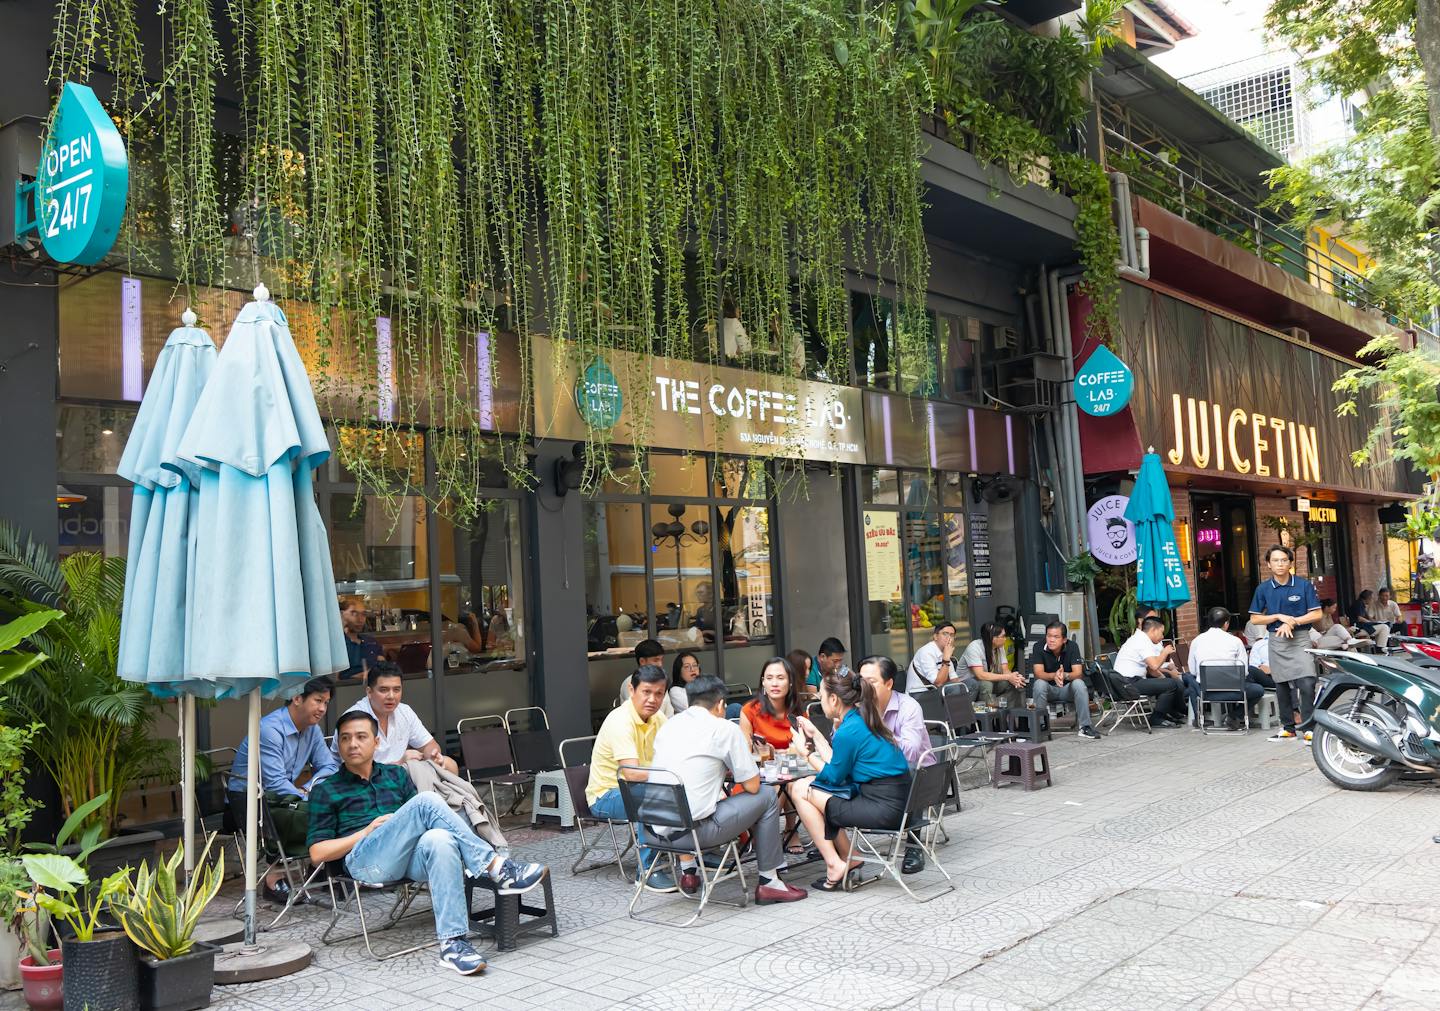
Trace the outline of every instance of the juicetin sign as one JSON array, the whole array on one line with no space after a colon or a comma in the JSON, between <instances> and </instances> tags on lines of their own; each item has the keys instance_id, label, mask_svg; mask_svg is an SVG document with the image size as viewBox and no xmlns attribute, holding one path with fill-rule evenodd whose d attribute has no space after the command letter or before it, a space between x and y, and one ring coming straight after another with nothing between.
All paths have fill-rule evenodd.
<instances>
[{"instance_id":1,"label":"juicetin sign","mask_svg":"<svg viewBox=\"0 0 1440 1011\"><path fill-rule=\"evenodd\" d=\"M114 246L124 214L128 188L128 158L122 137L91 88L80 84L66 83L43 146L36 181L18 186L16 242L35 235L48 256L57 262L84 265L98 264Z\"/></svg>"}]
</instances>

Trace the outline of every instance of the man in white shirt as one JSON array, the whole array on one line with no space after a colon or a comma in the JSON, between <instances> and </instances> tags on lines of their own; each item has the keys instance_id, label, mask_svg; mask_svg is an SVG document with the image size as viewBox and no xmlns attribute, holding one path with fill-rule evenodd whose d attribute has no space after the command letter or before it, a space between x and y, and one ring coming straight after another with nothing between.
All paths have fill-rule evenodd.
<instances>
[{"instance_id":1,"label":"man in white shirt","mask_svg":"<svg viewBox=\"0 0 1440 1011\"><path fill-rule=\"evenodd\" d=\"M687 685L688 707L663 724L655 737L654 766L674 773L683 784L700 846L706 850L729 843L746 831L753 832L759 880L755 896L757 904L799 901L809 894L780 880L778 870L786 865L780 832L778 794L773 787L763 785L748 744L737 726L725 719L725 691L723 682L714 675L701 675ZM691 895L700 888L700 871L693 858L681 857L681 889ZM727 771L743 792L726 796L724 786Z\"/></svg>"},{"instance_id":2,"label":"man in white shirt","mask_svg":"<svg viewBox=\"0 0 1440 1011\"><path fill-rule=\"evenodd\" d=\"M1205 665L1235 665L1248 673L1248 660L1243 642L1228 630L1233 615L1224 607L1213 607L1206 612L1206 630L1191 642L1188 661L1189 671L1184 678L1187 689L1196 703L1193 724L1198 727L1203 715L1198 704L1202 669ZM1249 682L1248 677L1244 690L1245 701L1252 706L1264 692L1260 685ZM1239 713L1232 707L1227 725L1230 730L1238 729L1243 723ZM1239 700L1237 693L1227 693L1225 698L1214 696L1215 701Z\"/></svg>"},{"instance_id":3,"label":"man in white shirt","mask_svg":"<svg viewBox=\"0 0 1440 1011\"><path fill-rule=\"evenodd\" d=\"M943 620L933 628L932 641L917 649L908 668L905 690L907 694L914 695L937 688L954 679L962 679L967 682L972 699L977 693L979 684L969 677L968 670L962 675L956 673L954 654L955 644L955 627L952 621Z\"/></svg>"},{"instance_id":4,"label":"man in white shirt","mask_svg":"<svg viewBox=\"0 0 1440 1011\"><path fill-rule=\"evenodd\" d=\"M1150 718L1151 727L1174 728L1184 726L1182 713L1185 705L1185 689L1179 674L1172 666L1166 666L1175 649L1172 644L1160 645L1164 635L1164 621L1152 616L1143 619L1139 628L1118 651L1114 663L1114 672L1125 679L1137 693L1155 698L1155 708Z\"/></svg>"},{"instance_id":5,"label":"man in white shirt","mask_svg":"<svg viewBox=\"0 0 1440 1011\"><path fill-rule=\"evenodd\" d=\"M366 674L366 695L346 711L363 711L374 717L379 725L378 743L373 760L384 764L400 764L412 760L430 760L449 773L458 774L458 765L454 760L444 755L433 735L428 731L412 708L402 702L403 678L400 673L372 667Z\"/></svg>"}]
</instances>

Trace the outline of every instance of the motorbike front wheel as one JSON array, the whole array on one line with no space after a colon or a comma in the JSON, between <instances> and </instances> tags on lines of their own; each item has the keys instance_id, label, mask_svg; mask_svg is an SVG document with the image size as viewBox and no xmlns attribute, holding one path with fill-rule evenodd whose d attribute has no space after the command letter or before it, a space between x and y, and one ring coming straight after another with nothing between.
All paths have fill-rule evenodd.
<instances>
[{"instance_id":1,"label":"motorbike front wheel","mask_svg":"<svg viewBox=\"0 0 1440 1011\"><path fill-rule=\"evenodd\" d=\"M1312 742L1312 754L1317 767L1330 781L1347 790L1371 792L1383 789L1397 780L1403 769L1357 748L1317 725ZM1399 726L1393 713L1379 705L1367 701L1354 716L1349 713L1350 703L1346 702L1330 711L1339 715L1342 707L1345 711L1343 715L1353 722L1367 725L1388 736Z\"/></svg>"}]
</instances>

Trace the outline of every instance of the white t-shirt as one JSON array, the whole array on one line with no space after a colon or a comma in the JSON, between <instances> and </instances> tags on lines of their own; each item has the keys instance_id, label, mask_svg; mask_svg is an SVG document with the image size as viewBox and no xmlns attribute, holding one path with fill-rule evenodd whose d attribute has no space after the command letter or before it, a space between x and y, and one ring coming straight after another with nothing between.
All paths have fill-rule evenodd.
<instances>
[{"instance_id":1,"label":"white t-shirt","mask_svg":"<svg viewBox=\"0 0 1440 1011\"><path fill-rule=\"evenodd\" d=\"M1375 622L1396 625L1401 624L1402 618L1398 603L1391 599L1385 605L1376 605Z\"/></svg>"},{"instance_id":2,"label":"white t-shirt","mask_svg":"<svg viewBox=\"0 0 1440 1011\"><path fill-rule=\"evenodd\" d=\"M718 718L701 706L691 706L665 722L655 736L654 765L674 773L682 780L693 819L697 822L711 815L723 796L723 784L728 770L738 784L758 775L758 769L739 727L728 720Z\"/></svg>"},{"instance_id":3,"label":"white t-shirt","mask_svg":"<svg viewBox=\"0 0 1440 1011\"><path fill-rule=\"evenodd\" d=\"M1188 664L1190 673L1198 678L1203 664L1234 664L1244 668L1248 666L1245 648L1240 639L1226 630L1218 628L1212 628L1197 636L1190 644Z\"/></svg>"},{"instance_id":4,"label":"white t-shirt","mask_svg":"<svg viewBox=\"0 0 1440 1011\"><path fill-rule=\"evenodd\" d=\"M1163 652L1163 646L1159 643L1153 642L1145 632L1137 630L1118 651L1114 663L1115 672L1128 678L1139 678L1147 676L1148 670L1145 660L1158 656Z\"/></svg>"},{"instance_id":5,"label":"white t-shirt","mask_svg":"<svg viewBox=\"0 0 1440 1011\"><path fill-rule=\"evenodd\" d=\"M405 751L409 749L419 749L433 738L412 708L401 702L390 716L388 734L383 730L379 732L374 760L386 764L397 764L401 762ZM361 711L376 716L367 696L363 696L348 711ZM338 756L338 733L332 748Z\"/></svg>"},{"instance_id":6,"label":"white t-shirt","mask_svg":"<svg viewBox=\"0 0 1440 1011\"><path fill-rule=\"evenodd\" d=\"M973 675L972 667L978 667L983 670L988 670L984 640L978 639L971 641L966 647L962 655L960 665L962 673ZM1003 666L1003 656L997 656L997 667Z\"/></svg>"},{"instance_id":7,"label":"white t-shirt","mask_svg":"<svg viewBox=\"0 0 1440 1011\"><path fill-rule=\"evenodd\" d=\"M1269 665L1268 650L1268 637L1263 637L1256 640L1250 649L1249 658L1249 667L1262 668Z\"/></svg>"},{"instance_id":8,"label":"white t-shirt","mask_svg":"<svg viewBox=\"0 0 1440 1011\"><path fill-rule=\"evenodd\" d=\"M916 651L907 672L906 693L912 695L931 690L937 675L943 655L941 647L933 640ZM917 671L932 683L928 684L917 675Z\"/></svg>"}]
</instances>

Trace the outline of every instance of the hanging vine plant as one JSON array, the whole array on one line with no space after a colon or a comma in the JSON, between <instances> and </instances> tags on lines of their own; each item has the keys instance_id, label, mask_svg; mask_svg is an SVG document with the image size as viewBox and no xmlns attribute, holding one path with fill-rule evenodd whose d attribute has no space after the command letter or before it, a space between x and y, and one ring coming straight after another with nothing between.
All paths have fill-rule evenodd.
<instances>
[{"instance_id":1,"label":"hanging vine plant","mask_svg":"<svg viewBox=\"0 0 1440 1011\"><path fill-rule=\"evenodd\" d=\"M518 387L520 426L528 423L533 334L549 334L564 363L580 368L600 354L630 351L647 371L656 356L688 359L717 354L719 307L733 301L758 351L779 354L812 330L823 346L822 370L848 375L846 266L869 262L895 284L901 304L923 304L928 261L921 220L920 119L930 108L929 80L913 46L897 45L898 2L856 5L842 0L483 0L460 6L433 0L229 0L220 25L208 0L167 0L160 9L163 80L146 91L136 15L128 0L60 0L52 79L85 79L94 67L112 67L125 80L114 98L137 128L157 135L164 162L166 257L183 284L253 285L260 279L293 304L297 337L316 349L315 384L330 413L399 436L416 424L441 430L433 495L449 500L461 522L477 508L484 425L475 390L501 382ZM412 485L416 462L387 448L419 440L341 439L336 451L360 481L381 488ZM216 84L222 78L242 96L240 171L221 170L226 139L215 130ZM477 333L514 332L521 375L500 375L476 357ZM590 484L610 471L601 433L592 433ZM223 234L228 219L249 246L238 256ZM909 317L896 320L902 342L914 342ZM509 453L516 478L529 480L521 455ZM643 417L632 435L637 451L647 443Z\"/></svg>"}]
</instances>

